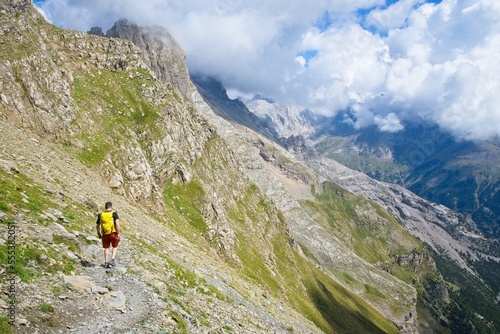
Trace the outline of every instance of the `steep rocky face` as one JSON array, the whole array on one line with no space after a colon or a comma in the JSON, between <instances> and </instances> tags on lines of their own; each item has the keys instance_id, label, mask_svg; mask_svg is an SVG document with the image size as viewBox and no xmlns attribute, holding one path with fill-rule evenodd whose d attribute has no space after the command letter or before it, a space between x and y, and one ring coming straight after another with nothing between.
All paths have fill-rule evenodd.
<instances>
[{"instance_id":1,"label":"steep rocky face","mask_svg":"<svg viewBox=\"0 0 500 334\"><path fill-rule=\"evenodd\" d=\"M262 120L265 120L268 127L274 128L277 138L288 138L292 136L298 136L307 137L314 133L315 130L307 116L309 112L297 107L291 106L281 105L277 103L271 103L265 100L258 99L254 99L245 104L248 109Z\"/></svg>"},{"instance_id":2,"label":"steep rocky face","mask_svg":"<svg viewBox=\"0 0 500 334\"><path fill-rule=\"evenodd\" d=\"M124 18L115 23L113 27L108 30L106 34L107 37L119 38L131 41L138 47L144 51L146 64L153 72L158 80L168 85L172 85L176 88L185 96L190 85L189 74L185 62L185 55L180 47L167 30L159 26L140 27Z\"/></svg>"},{"instance_id":3,"label":"steep rocky face","mask_svg":"<svg viewBox=\"0 0 500 334\"><path fill-rule=\"evenodd\" d=\"M229 121L234 121L245 126L246 127L262 134L269 139L280 138L279 134L275 131L274 126L269 127L270 123L261 119L253 113L249 111L243 103L239 99L231 100L227 97L227 92L220 82L211 77L199 74L192 74L191 78L199 93L217 115L222 117Z\"/></svg>"}]
</instances>

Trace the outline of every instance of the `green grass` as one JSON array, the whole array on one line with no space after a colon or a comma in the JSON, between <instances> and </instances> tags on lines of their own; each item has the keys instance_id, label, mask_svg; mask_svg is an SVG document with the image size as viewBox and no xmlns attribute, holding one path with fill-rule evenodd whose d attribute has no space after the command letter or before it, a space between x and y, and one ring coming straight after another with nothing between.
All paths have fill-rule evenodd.
<instances>
[{"instance_id":1,"label":"green grass","mask_svg":"<svg viewBox=\"0 0 500 334\"><path fill-rule=\"evenodd\" d=\"M370 294L381 299L385 299L387 297L376 288L367 284L364 285L366 291Z\"/></svg>"},{"instance_id":2,"label":"green grass","mask_svg":"<svg viewBox=\"0 0 500 334\"><path fill-rule=\"evenodd\" d=\"M105 138L101 133L95 133L88 137L84 135L80 137L87 139L86 140L86 145L85 149L77 153L77 157L85 164L90 167L97 166L101 164L105 159L107 154L111 149L111 145Z\"/></svg>"},{"instance_id":3,"label":"green grass","mask_svg":"<svg viewBox=\"0 0 500 334\"><path fill-rule=\"evenodd\" d=\"M356 254L370 263L380 265L393 261L394 255L401 254L410 254L414 252L423 252L423 246L417 239L411 235L385 210L377 204L358 197L332 182L325 182L316 194L316 201L301 201L302 207L312 215L331 233L343 241L345 246L353 250Z\"/></svg>"},{"instance_id":4,"label":"green grass","mask_svg":"<svg viewBox=\"0 0 500 334\"><path fill-rule=\"evenodd\" d=\"M36 217L46 209L56 206L51 199L51 195L46 192L44 188L38 185L34 184L33 180L21 173L7 173L4 169L0 169L0 210L1 210L9 215L13 215L17 212L22 211L29 211L32 216Z\"/></svg>"},{"instance_id":5,"label":"green grass","mask_svg":"<svg viewBox=\"0 0 500 334\"><path fill-rule=\"evenodd\" d=\"M176 323L176 328L174 329L174 333L177 334L189 334L188 326L186 322L184 320L182 316L178 313L174 311L170 311L169 315Z\"/></svg>"},{"instance_id":6,"label":"green grass","mask_svg":"<svg viewBox=\"0 0 500 334\"><path fill-rule=\"evenodd\" d=\"M197 232L200 234L206 233L208 228L201 213L202 208L204 204L205 193L203 188L197 180L193 180L189 183L180 183L176 185L171 183L166 185L163 192L165 201L166 204L174 208L177 213Z\"/></svg>"},{"instance_id":7,"label":"green grass","mask_svg":"<svg viewBox=\"0 0 500 334\"><path fill-rule=\"evenodd\" d=\"M79 253L80 251L80 247L77 243L73 241L69 241L59 236L54 236L53 238L53 242L56 244L62 244L66 245L71 252L75 253Z\"/></svg>"},{"instance_id":8,"label":"green grass","mask_svg":"<svg viewBox=\"0 0 500 334\"><path fill-rule=\"evenodd\" d=\"M13 274L17 275L23 282L28 283L32 281L35 278L41 275L41 273L37 265L42 262L41 257L41 252L37 249L30 246L21 247L16 245L15 253L15 261ZM8 250L7 245L0 245L0 263L6 266L9 264Z\"/></svg>"},{"instance_id":9,"label":"green grass","mask_svg":"<svg viewBox=\"0 0 500 334\"><path fill-rule=\"evenodd\" d=\"M55 308L51 304L43 303L39 305L39 309L41 312L48 313L53 313L55 312Z\"/></svg>"},{"instance_id":10,"label":"green grass","mask_svg":"<svg viewBox=\"0 0 500 334\"><path fill-rule=\"evenodd\" d=\"M77 121L85 129L77 136L84 144L85 148L78 153L76 157L89 166L94 167L100 165L108 157L121 162L119 150L116 146L117 142L130 140L130 130L135 134L135 138L139 138L139 143L147 153L149 149L148 144L154 140L160 139L163 134L162 130L161 111L168 102L175 100L171 91L167 90L166 99L159 104L147 99L144 95L149 88L156 88L150 73L145 70L139 69L131 72L108 70L104 69L87 72L75 72L72 93L75 103L75 109L79 110ZM99 120L95 123L88 124L88 118Z\"/></svg>"},{"instance_id":11,"label":"green grass","mask_svg":"<svg viewBox=\"0 0 500 334\"><path fill-rule=\"evenodd\" d=\"M12 327L9 323L9 318L5 317L0 317L0 333L5 334L12 334L13 332L13 325Z\"/></svg>"},{"instance_id":12,"label":"green grass","mask_svg":"<svg viewBox=\"0 0 500 334\"><path fill-rule=\"evenodd\" d=\"M62 209L53 200L53 195L47 192L44 188L22 173L8 173L0 168L0 194L3 202L8 204L4 205L4 211L7 215L1 223L14 226L19 229L20 225L14 221L15 214L22 211L26 214L22 221L30 223L28 228L36 230L37 226L48 224L39 217L46 210L52 208L63 210L71 220L71 226L77 229L87 223L85 209L82 205L74 202L70 199L66 200L66 207ZM59 271L68 274L76 269L73 260L69 259L65 254L55 250L51 246L43 250L37 246L38 240L34 239L24 243L16 242L14 272L24 282L31 282L45 272L54 274ZM77 242L64 240L56 236L53 240L55 244L64 244L73 252L78 253L80 248ZM1 244L0 249L0 264L9 264L7 244ZM55 260L55 264L50 264L50 258Z\"/></svg>"}]
</instances>

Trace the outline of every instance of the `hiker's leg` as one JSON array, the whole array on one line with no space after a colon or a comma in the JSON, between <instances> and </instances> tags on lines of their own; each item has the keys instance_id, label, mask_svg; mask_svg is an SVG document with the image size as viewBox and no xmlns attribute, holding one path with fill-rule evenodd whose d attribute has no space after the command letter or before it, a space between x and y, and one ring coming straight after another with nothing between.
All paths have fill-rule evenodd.
<instances>
[{"instance_id":1,"label":"hiker's leg","mask_svg":"<svg viewBox=\"0 0 500 334\"><path fill-rule=\"evenodd\" d=\"M108 263L108 258L109 248L104 248L104 262L105 264Z\"/></svg>"},{"instance_id":2,"label":"hiker's leg","mask_svg":"<svg viewBox=\"0 0 500 334\"><path fill-rule=\"evenodd\" d=\"M120 240L119 237L116 236L116 234L113 234L111 245L112 247L112 260L114 260L117 252L118 246Z\"/></svg>"},{"instance_id":3,"label":"hiker's leg","mask_svg":"<svg viewBox=\"0 0 500 334\"><path fill-rule=\"evenodd\" d=\"M117 251L118 247L113 247L112 250L112 259L116 259L115 258Z\"/></svg>"}]
</instances>

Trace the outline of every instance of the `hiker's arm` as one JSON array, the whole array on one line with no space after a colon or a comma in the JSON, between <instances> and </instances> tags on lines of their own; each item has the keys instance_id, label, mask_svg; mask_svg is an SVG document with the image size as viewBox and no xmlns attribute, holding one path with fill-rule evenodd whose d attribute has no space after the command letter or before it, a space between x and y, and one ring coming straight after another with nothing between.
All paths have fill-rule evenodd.
<instances>
[{"instance_id":1,"label":"hiker's arm","mask_svg":"<svg viewBox=\"0 0 500 334\"><path fill-rule=\"evenodd\" d=\"M101 231L101 226L98 222L96 225L96 231L99 237L100 237L102 236Z\"/></svg>"},{"instance_id":2,"label":"hiker's arm","mask_svg":"<svg viewBox=\"0 0 500 334\"><path fill-rule=\"evenodd\" d=\"M96 223L96 231L99 237L103 236L101 234L101 232L100 216L101 215L98 215Z\"/></svg>"},{"instance_id":3,"label":"hiker's arm","mask_svg":"<svg viewBox=\"0 0 500 334\"><path fill-rule=\"evenodd\" d=\"M120 232L120 226L119 219L117 219L115 220L115 224L116 234L118 235Z\"/></svg>"},{"instance_id":4,"label":"hiker's arm","mask_svg":"<svg viewBox=\"0 0 500 334\"><path fill-rule=\"evenodd\" d=\"M120 230L120 226L118 213L115 211L114 213L113 211L113 216L114 224L117 236L118 234L119 236Z\"/></svg>"}]
</instances>

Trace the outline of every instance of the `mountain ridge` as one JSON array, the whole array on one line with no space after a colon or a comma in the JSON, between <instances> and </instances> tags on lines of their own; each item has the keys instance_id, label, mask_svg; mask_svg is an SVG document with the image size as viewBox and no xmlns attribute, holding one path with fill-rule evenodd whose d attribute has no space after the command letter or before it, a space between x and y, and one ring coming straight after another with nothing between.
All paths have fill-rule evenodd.
<instances>
[{"instance_id":1,"label":"mountain ridge","mask_svg":"<svg viewBox=\"0 0 500 334\"><path fill-rule=\"evenodd\" d=\"M273 331L326 331L347 332L349 328L377 332L398 332L396 325L351 291L345 288L298 253L299 246L290 238L285 219L269 198L245 177L246 163L259 164L262 158L257 154L242 162L217 131L237 132L228 128L217 129L206 120L209 115L214 123L220 121L190 86L186 97L173 85L169 87L157 79L146 64L143 52L131 42L61 29L47 24L31 5L24 1L23 11L2 11L1 59L2 75L2 122L31 138L21 142L14 137L4 139L5 185L2 191L2 230L18 218L21 226L39 227L28 235L25 228L19 230L20 243L18 251L32 262L21 262L16 269L16 283L21 287L17 330L51 331L51 327L64 329L66 318L60 295L68 290L71 300L79 300L72 286L59 280L59 275L80 277L89 270L66 252L67 248L95 266L99 262L97 240L92 236L95 205L82 204L88 196L92 202L110 197L120 209L124 222L124 267L126 271L109 275L118 280L132 275L147 284L164 302L156 306L157 316L151 322L127 323L135 328L199 332L214 327L224 308L232 309L224 318L225 325L236 330L242 323L248 332ZM233 309L229 296L237 296L227 287L222 294L205 283L213 274L212 266L228 273L224 287L234 283L246 306ZM54 226L48 212L64 211L63 230L74 230L76 238L59 239L46 227ZM175 248L164 248L167 234L186 239L193 256L177 259ZM140 216L148 212L151 216L147 220L153 231L141 229ZM13 171L10 167L19 155L19 150L27 152L29 159L21 158ZM29 297L30 290L43 296L41 305ZM40 184L58 185L62 189L55 192L44 189ZM206 276L198 263L205 259L210 271ZM388 275L387 279L402 287L407 285ZM96 319L88 318L87 326L94 329ZM17 31L22 44L16 43L12 31ZM18 198L16 188L26 195L25 201ZM2 8L12 8L10 2L2 1ZM68 263L64 268L54 267L54 263ZM29 182L32 186L17 182L18 177ZM298 322L289 318L288 313L297 315ZM82 307L87 307L86 298L80 298ZM198 296L196 305L192 303L193 293ZM37 309L31 315L24 312L28 309ZM413 304L403 306L403 310L412 309ZM93 174L85 174L84 169L94 170ZM51 250L64 250L59 256ZM39 149L37 145L43 145L49 152ZM206 251L210 256L195 256ZM124 289L124 296L134 292ZM415 316L407 325L413 327ZM103 194L95 196L94 188Z\"/></svg>"},{"instance_id":2,"label":"mountain ridge","mask_svg":"<svg viewBox=\"0 0 500 334\"><path fill-rule=\"evenodd\" d=\"M463 215L458 214L443 206L432 203L416 196L401 186L388 184L371 179L361 172L351 170L330 159L318 155L311 146L311 142L304 138L293 136L287 139L281 136L279 140L286 149L286 153L305 164L324 178L333 180L343 187L362 197L372 200L387 209L408 231L417 236L433 249L433 253L447 258L451 256L452 261L456 261L474 277L478 275L476 267L470 260L471 255L477 260L484 257L498 263L498 257L495 257L495 243L488 242L477 229L473 221ZM275 163L276 157L271 153L261 153L265 160ZM208 91L201 91L205 99L210 104L213 97L205 97ZM257 140L255 147L262 147ZM219 91L216 96L222 96ZM489 280L489 284L494 282Z\"/></svg>"},{"instance_id":3,"label":"mountain ridge","mask_svg":"<svg viewBox=\"0 0 500 334\"><path fill-rule=\"evenodd\" d=\"M264 332L413 332L441 327L417 305L417 298L434 299L436 308L449 305L441 276L419 241L406 233L383 208L352 194L300 163L296 156L249 129L227 121L216 115L188 80L184 88L176 76L158 75L147 64L166 55L171 62L183 60L157 44L157 52L151 55L130 42L69 31L48 25L27 1L2 2L1 66L6 74L0 78L2 127L5 138L2 144L2 232L10 221L19 221L20 253L30 260L19 264L16 274L21 293L18 317L27 317L14 330L52 331L53 327L65 329L63 298L66 291L72 300L84 303L93 291L78 293L58 277L79 276L89 272L99 285L105 277L125 284L123 292L126 297L133 293L128 278L141 282L140 292L153 297L153 319L127 323L128 329L185 332L227 331ZM117 273L87 269L82 264L99 262L98 240L92 236L96 205L110 198L120 209L124 222L123 267ZM89 323L78 324L78 328L99 328L96 319L88 318ZM379 247L386 237L392 237L393 248ZM26 297L35 290L42 303ZM187 73L176 64L170 73ZM21 45L13 38L12 31L20 32ZM61 230L60 235L49 229L54 226ZM109 328L123 330L117 322ZM367 242L374 247L361 247Z\"/></svg>"}]
</instances>

